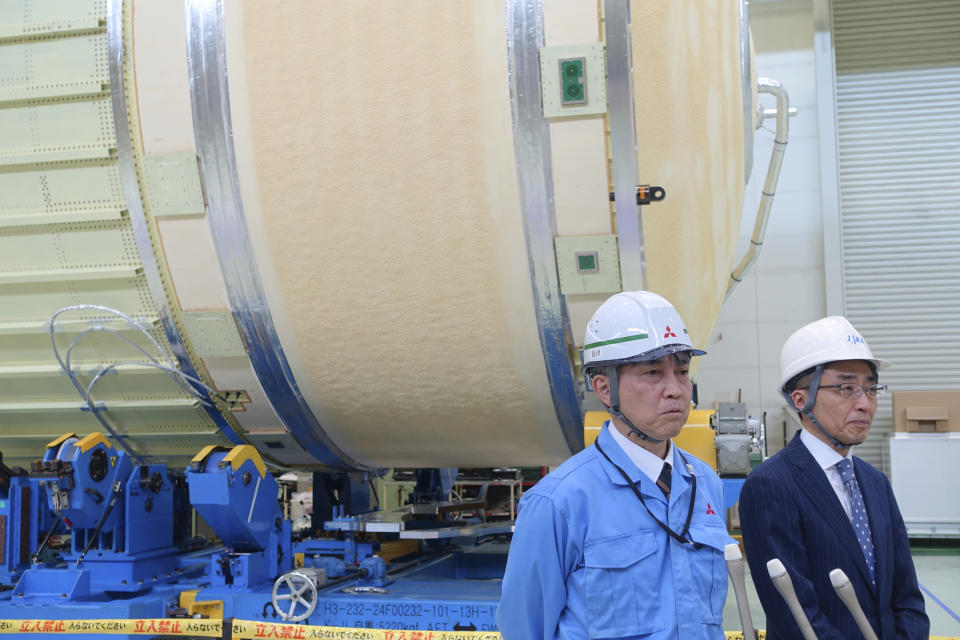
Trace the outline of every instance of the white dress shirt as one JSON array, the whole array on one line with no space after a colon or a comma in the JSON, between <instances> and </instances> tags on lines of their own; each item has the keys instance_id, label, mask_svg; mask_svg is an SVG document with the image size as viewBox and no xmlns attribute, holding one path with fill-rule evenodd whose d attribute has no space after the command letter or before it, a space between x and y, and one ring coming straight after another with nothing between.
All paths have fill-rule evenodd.
<instances>
[{"instance_id":1,"label":"white dress shirt","mask_svg":"<svg viewBox=\"0 0 960 640\"><path fill-rule=\"evenodd\" d=\"M842 456L829 445L818 438L806 429L802 429L800 436L801 441L811 453L819 465L823 469L826 476L837 496L848 518L852 519L851 499L836 466L844 457L852 462L852 456L848 450L847 456Z\"/></svg>"},{"instance_id":2,"label":"white dress shirt","mask_svg":"<svg viewBox=\"0 0 960 640\"><path fill-rule=\"evenodd\" d=\"M665 461L655 454L642 447L625 436L609 421L607 428L615 441L637 467L648 477L655 482L658 480L662 471ZM673 453L671 440L667 440L666 461L671 461Z\"/></svg>"}]
</instances>

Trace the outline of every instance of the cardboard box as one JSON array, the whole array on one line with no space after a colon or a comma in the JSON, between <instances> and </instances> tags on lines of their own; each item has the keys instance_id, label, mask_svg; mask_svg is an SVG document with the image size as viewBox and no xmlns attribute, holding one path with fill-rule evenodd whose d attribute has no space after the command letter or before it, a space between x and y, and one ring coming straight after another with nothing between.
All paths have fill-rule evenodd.
<instances>
[{"instance_id":1,"label":"cardboard box","mask_svg":"<svg viewBox=\"0 0 960 640\"><path fill-rule=\"evenodd\" d=\"M894 431L899 432L960 432L960 390L940 390L938 391L905 391L893 393Z\"/></svg>"},{"instance_id":2,"label":"cardboard box","mask_svg":"<svg viewBox=\"0 0 960 640\"><path fill-rule=\"evenodd\" d=\"M905 409L906 431L911 432L941 432L948 431L949 417L949 410L947 407L919 406L908 406Z\"/></svg>"}]
</instances>

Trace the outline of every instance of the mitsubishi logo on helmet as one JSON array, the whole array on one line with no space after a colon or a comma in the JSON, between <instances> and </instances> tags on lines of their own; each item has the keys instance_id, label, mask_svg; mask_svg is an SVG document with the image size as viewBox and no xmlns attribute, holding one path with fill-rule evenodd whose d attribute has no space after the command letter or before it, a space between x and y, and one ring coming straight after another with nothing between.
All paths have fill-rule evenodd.
<instances>
[{"instance_id":1,"label":"mitsubishi logo on helmet","mask_svg":"<svg viewBox=\"0 0 960 640\"><path fill-rule=\"evenodd\" d=\"M677 335L673 332L669 326L670 325L666 325L666 330L663 337L665 338L672 337L677 337Z\"/></svg>"}]
</instances>

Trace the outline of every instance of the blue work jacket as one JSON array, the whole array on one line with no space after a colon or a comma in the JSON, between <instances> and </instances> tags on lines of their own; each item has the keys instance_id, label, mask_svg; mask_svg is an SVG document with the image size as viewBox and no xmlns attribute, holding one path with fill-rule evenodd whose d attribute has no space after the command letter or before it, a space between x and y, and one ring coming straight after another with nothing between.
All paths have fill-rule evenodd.
<instances>
[{"instance_id":1,"label":"blue work jacket","mask_svg":"<svg viewBox=\"0 0 960 640\"><path fill-rule=\"evenodd\" d=\"M733 541L726 530L723 485L714 471L690 454L684 454L696 477L697 487L689 535L700 547L675 541L653 520L618 470L592 445L563 463L523 496L503 582L497 622L504 640L650 639L723 640L722 612L728 588L723 548ZM636 468L604 426L598 438L604 452L634 481L652 513L677 533L682 531L691 499L691 473L673 445L672 489L669 504L656 483Z\"/></svg>"}]
</instances>

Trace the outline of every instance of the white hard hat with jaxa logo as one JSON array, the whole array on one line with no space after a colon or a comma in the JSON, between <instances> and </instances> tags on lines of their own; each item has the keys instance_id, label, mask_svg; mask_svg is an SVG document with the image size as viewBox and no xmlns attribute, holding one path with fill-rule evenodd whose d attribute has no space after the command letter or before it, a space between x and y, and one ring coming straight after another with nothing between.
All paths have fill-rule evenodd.
<instances>
[{"instance_id":1,"label":"white hard hat with jaxa logo","mask_svg":"<svg viewBox=\"0 0 960 640\"><path fill-rule=\"evenodd\" d=\"M602 367L628 363L653 361L673 353L688 352L691 356L704 355L704 351L694 348L685 325L674 307L660 295L646 291L621 292L606 300L597 310L587 325L583 348L583 369L588 372Z\"/></svg>"},{"instance_id":2,"label":"white hard hat with jaxa logo","mask_svg":"<svg viewBox=\"0 0 960 640\"><path fill-rule=\"evenodd\" d=\"M822 364L847 360L859 360L872 363L878 370L889 366L889 362L874 357L868 344L859 332L844 316L829 316L808 324L794 332L783 345L780 358L780 392L784 393L786 384L797 375Z\"/></svg>"}]
</instances>

